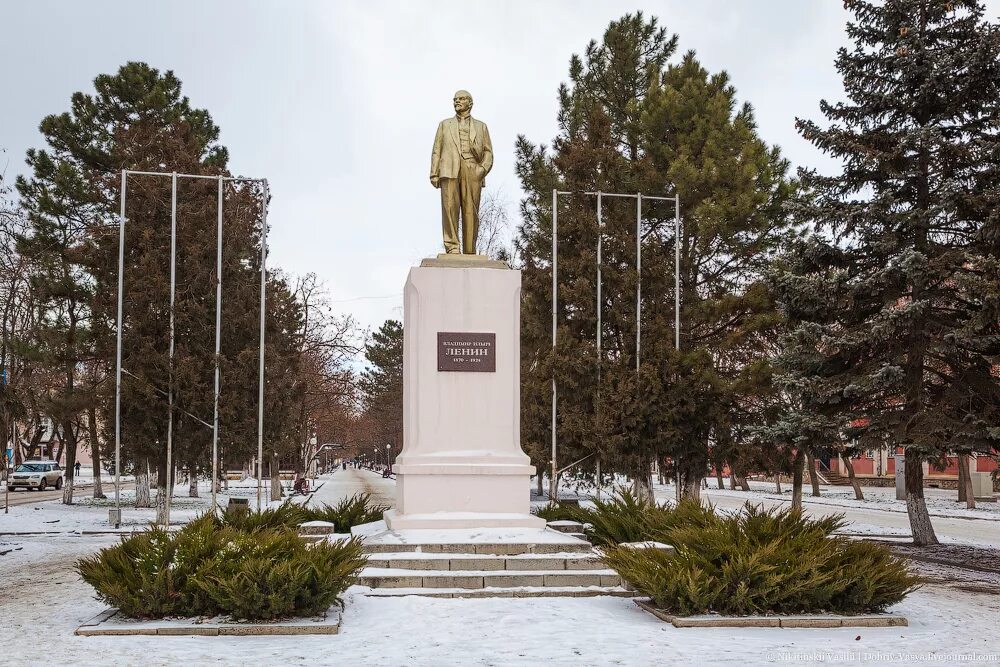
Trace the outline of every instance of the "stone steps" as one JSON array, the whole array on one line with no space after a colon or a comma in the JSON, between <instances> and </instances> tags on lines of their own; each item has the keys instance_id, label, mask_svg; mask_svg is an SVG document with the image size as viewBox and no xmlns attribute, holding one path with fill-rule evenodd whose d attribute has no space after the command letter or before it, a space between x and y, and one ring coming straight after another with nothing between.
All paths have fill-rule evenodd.
<instances>
[{"instance_id":1,"label":"stone steps","mask_svg":"<svg viewBox=\"0 0 1000 667\"><path fill-rule=\"evenodd\" d=\"M555 521L551 521L546 524L548 528L562 533L575 535L584 533L584 527L582 523L569 520L559 520Z\"/></svg>"},{"instance_id":2,"label":"stone steps","mask_svg":"<svg viewBox=\"0 0 1000 667\"><path fill-rule=\"evenodd\" d=\"M459 571L498 571L502 570L513 571L538 570L552 571L601 569L603 565L595 554L525 554L512 556L491 554L465 554L405 552L377 553L368 557L368 567L420 570Z\"/></svg>"},{"instance_id":3,"label":"stone steps","mask_svg":"<svg viewBox=\"0 0 1000 667\"><path fill-rule=\"evenodd\" d=\"M424 595L439 597L564 597L605 595L630 596L617 573L604 565L590 543L572 535L582 527L576 524L564 526L568 533L550 528L541 530L476 530L453 532L355 530L363 536L368 562L360 574L358 583L364 595L379 596Z\"/></svg>"},{"instance_id":4,"label":"stone steps","mask_svg":"<svg viewBox=\"0 0 1000 667\"><path fill-rule=\"evenodd\" d=\"M358 584L372 588L435 588L468 589L532 587L620 587L621 579L615 571L610 569L580 570L488 570L484 571L470 570L449 571L366 567L361 572Z\"/></svg>"},{"instance_id":5,"label":"stone steps","mask_svg":"<svg viewBox=\"0 0 1000 667\"><path fill-rule=\"evenodd\" d=\"M523 543L400 543L385 542L366 543L365 550L372 554L415 552L423 554L442 554L504 555L509 556L528 554L559 554L564 553L587 554L592 553L592 544L579 540L559 542Z\"/></svg>"},{"instance_id":6,"label":"stone steps","mask_svg":"<svg viewBox=\"0 0 1000 667\"><path fill-rule=\"evenodd\" d=\"M447 598L515 598L542 597L590 597L601 596L634 597L636 593L617 587L512 587L506 588L467 589L386 588L375 589L365 594L370 597L398 597L415 595L424 597Z\"/></svg>"}]
</instances>

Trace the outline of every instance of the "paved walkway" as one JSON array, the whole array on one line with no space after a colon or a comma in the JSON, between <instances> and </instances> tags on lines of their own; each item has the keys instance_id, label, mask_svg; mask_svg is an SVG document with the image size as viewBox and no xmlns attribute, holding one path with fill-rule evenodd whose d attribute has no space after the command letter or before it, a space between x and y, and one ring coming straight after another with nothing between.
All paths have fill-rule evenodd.
<instances>
[{"instance_id":1,"label":"paved walkway","mask_svg":"<svg viewBox=\"0 0 1000 667\"><path fill-rule=\"evenodd\" d=\"M334 504L343 498L359 493L364 492L371 494L373 502L395 507L395 480L382 478L380 473L374 473L368 470L349 468L345 470L339 469L333 473L322 475L323 486L319 488L313 497L310 505Z\"/></svg>"}]
</instances>

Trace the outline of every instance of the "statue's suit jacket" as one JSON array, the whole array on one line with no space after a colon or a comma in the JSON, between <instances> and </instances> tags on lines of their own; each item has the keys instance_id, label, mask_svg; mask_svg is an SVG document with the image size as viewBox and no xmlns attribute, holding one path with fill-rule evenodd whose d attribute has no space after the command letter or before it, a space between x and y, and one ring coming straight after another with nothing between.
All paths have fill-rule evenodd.
<instances>
[{"instance_id":1,"label":"statue's suit jacket","mask_svg":"<svg viewBox=\"0 0 1000 667\"><path fill-rule=\"evenodd\" d=\"M442 178L458 178L462 160L459 133L458 118L453 116L440 122L436 133L433 149L430 175ZM470 117L470 136L471 150L476 161L484 170L482 185L485 186L485 174L491 170L493 163L493 151L486 123Z\"/></svg>"}]
</instances>

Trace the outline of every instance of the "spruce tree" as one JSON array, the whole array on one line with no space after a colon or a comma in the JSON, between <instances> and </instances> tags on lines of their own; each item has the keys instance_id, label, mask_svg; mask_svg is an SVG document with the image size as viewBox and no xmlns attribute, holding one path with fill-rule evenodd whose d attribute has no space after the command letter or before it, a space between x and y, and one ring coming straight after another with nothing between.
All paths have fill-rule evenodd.
<instances>
[{"instance_id":1,"label":"spruce tree","mask_svg":"<svg viewBox=\"0 0 1000 667\"><path fill-rule=\"evenodd\" d=\"M95 94L74 93L69 112L45 117L40 128L50 148L28 153L33 175L18 184L33 222L29 242L39 245L52 225L74 223L77 234L72 253L62 253L87 293L82 296L94 335L92 354L104 367L96 376L113 382L118 264L118 212L122 169L227 176L228 152L218 141L220 131L207 111L191 106L175 74L130 62L114 73L95 78ZM168 364L171 201L169 177L131 176L128 184L123 331L122 446L127 470L143 475L148 466L157 471L161 492L172 487L172 471L166 469L165 443L170 381ZM195 471L210 464L213 405L217 190L216 180L179 179L177 191L177 285L175 313L176 349L173 367L174 413L174 464ZM256 455L259 288L262 200L260 185L227 182L224 197L222 354L222 395L220 399L220 444L227 461L244 461ZM265 439L269 450L287 448L293 422L286 404L294 398L295 335L299 327L296 300L279 275L268 282L267 354ZM101 392L100 420L106 427L106 443L114 424L113 391Z\"/></svg>"},{"instance_id":2,"label":"spruce tree","mask_svg":"<svg viewBox=\"0 0 1000 667\"><path fill-rule=\"evenodd\" d=\"M386 444L392 445L392 451L397 453L401 451L403 432L402 414L403 394L403 327L401 322L390 319L383 323L379 330L372 334L372 339L365 347L365 358L369 366L361 375L360 386L363 394L365 411L377 431L369 435L377 440L368 444L384 449Z\"/></svg>"},{"instance_id":3,"label":"spruce tree","mask_svg":"<svg viewBox=\"0 0 1000 667\"><path fill-rule=\"evenodd\" d=\"M34 297L36 316L31 338L21 341L21 352L28 361L43 369L44 383L38 397L40 408L51 421L54 432L60 433L66 455L62 503L73 504L74 476L81 414L93 400L93 387L86 384L80 369L93 355L91 299L94 292L94 281L81 266L82 249L86 240L86 221L91 202L81 201L72 190L77 184L66 185L67 176L46 153L29 151L28 162L34 168L35 180L18 179L17 186L28 217L29 227L18 236L18 251L30 264L29 285Z\"/></svg>"},{"instance_id":4,"label":"spruce tree","mask_svg":"<svg viewBox=\"0 0 1000 667\"><path fill-rule=\"evenodd\" d=\"M923 496L922 463L939 464L950 450L995 452L1000 434L1000 394L996 372L1000 350L1000 249L997 116L1000 97L1000 29L983 20L984 7L976 0L847 0L844 5L855 15L846 28L854 46L839 50L835 66L843 77L847 102L820 102L827 126L806 120L797 121L802 136L844 164L841 173L823 176L813 169L799 171L808 192L793 208L800 220L816 225L817 234L794 249L789 270L776 273L775 282L781 301L795 326L782 362L792 378L809 387L808 410L836 416L869 446L899 445L905 449L907 508L915 544L937 543Z\"/></svg>"},{"instance_id":5,"label":"spruce tree","mask_svg":"<svg viewBox=\"0 0 1000 667\"><path fill-rule=\"evenodd\" d=\"M571 58L570 84L560 87L560 133L549 150L518 139L518 171L528 197L522 203L523 222L518 241L523 264L522 349L522 436L537 465L548 462L550 382L554 372L559 393L559 458L564 464L589 455L583 467L592 469L600 459L604 469L631 475L639 489L649 490L651 462L669 457L688 495L695 495L708 469L710 444L732 438L732 428L752 412L736 409L767 384L768 372L752 359L779 318L762 282L763 270L791 232L782 206L794 188L786 177L787 163L758 137L750 105L736 106L735 91L725 73L709 74L691 53L667 66L678 39L638 13L611 23L601 42L591 42L583 58ZM601 355L597 355L596 250L598 235L595 198L579 194L585 191L681 195L681 352L674 352L674 202L643 201L641 276L636 270L636 200L603 198ZM551 353L551 193L553 188L578 194L560 199L558 226L558 349ZM642 280L641 350L636 349L636 290Z\"/></svg>"}]
</instances>

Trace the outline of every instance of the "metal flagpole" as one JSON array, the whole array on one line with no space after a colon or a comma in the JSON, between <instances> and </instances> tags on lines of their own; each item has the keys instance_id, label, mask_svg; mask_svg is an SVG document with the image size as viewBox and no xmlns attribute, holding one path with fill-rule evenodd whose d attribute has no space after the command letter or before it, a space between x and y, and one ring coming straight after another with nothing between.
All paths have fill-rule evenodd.
<instances>
[{"instance_id":1,"label":"metal flagpole","mask_svg":"<svg viewBox=\"0 0 1000 667\"><path fill-rule=\"evenodd\" d=\"M173 379L173 364L175 345L175 303L176 281L176 240L177 206L177 173L172 171L171 178L172 191L171 214L171 246L170 269L169 335L168 374L168 425L166 463L165 525L169 527L170 519L170 507L173 488L172 469L173 413L174 396Z\"/></svg>"},{"instance_id":2,"label":"metal flagpole","mask_svg":"<svg viewBox=\"0 0 1000 667\"><path fill-rule=\"evenodd\" d=\"M675 195L674 199L675 203L675 349L680 350L680 241L680 225L679 202L679 195L675 190Z\"/></svg>"},{"instance_id":3,"label":"metal flagpole","mask_svg":"<svg viewBox=\"0 0 1000 667\"><path fill-rule=\"evenodd\" d=\"M600 402L600 390L602 363L602 254L603 229L602 206L602 193L597 191L597 225L598 229L597 250L597 266L596 305L597 325L596 336L597 358L597 373L598 377L597 392L598 406ZM601 457L598 451L596 465L597 482L596 491L598 500L600 499L601 483Z\"/></svg>"},{"instance_id":4,"label":"metal flagpole","mask_svg":"<svg viewBox=\"0 0 1000 667\"><path fill-rule=\"evenodd\" d=\"M260 324L259 377L258 408L258 435L257 488L257 510L261 511L262 501L261 496L262 474L264 394L265 349L266 293L266 271L267 237L268 228L267 223L268 187L267 181L263 180L263 187L261 257Z\"/></svg>"},{"instance_id":5,"label":"metal flagpole","mask_svg":"<svg viewBox=\"0 0 1000 667\"><path fill-rule=\"evenodd\" d=\"M642 197L642 193L637 193L636 229L637 239L636 237L637 259L636 269L637 271L637 290L636 294L637 306L636 315L637 319L636 340L636 371L639 372L640 362L641 320L641 219Z\"/></svg>"},{"instance_id":6,"label":"metal flagpole","mask_svg":"<svg viewBox=\"0 0 1000 667\"><path fill-rule=\"evenodd\" d=\"M173 362L175 346L176 248L177 178L215 179L219 182L218 214L216 346L215 415L213 429L213 511L217 499L215 488L218 483L218 401L220 393L221 321L222 229L225 181L246 181L263 183L265 202L264 213L264 237L262 249L262 267L261 300L262 305L260 370L258 454L262 452L264 335L264 307L266 290L266 239L267 227L266 214L267 186L266 179L215 176L196 174L180 174L176 172L155 172L124 169L122 173L122 187L119 220L119 260L117 322L118 327L117 336L115 389L115 478L116 512L120 520L121 396L123 313L125 219L128 174L171 178L171 261L170 312L170 339L168 385L167 485L168 489L165 504L166 521L168 526L173 488L172 453L174 402L173 381ZM261 455L258 459L258 508L260 503Z\"/></svg>"},{"instance_id":7,"label":"metal flagpole","mask_svg":"<svg viewBox=\"0 0 1000 667\"><path fill-rule=\"evenodd\" d=\"M679 193L675 190L675 195L674 199L675 205L675 312L675 349L679 351L680 347L680 247L681 241L680 234ZM678 503L681 498L681 481L679 467L675 462L675 499Z\"/></svg>"},{"instance_id":8,"label":"metal flagpole","mask_svg":"<svg viewBox=\"0 0 1000 667\"><path fill-rule=\"evenodd\" d=\"M557 226L558 191L554 189L552 196L552 339L553 361L555 357L557 337ZM556 430L557 408L557 388L555 374L555 367L553 364L552 389L552 403L551 428L552 432L551 457L550 502L556 503L557 453L557 434Z\"/></svg>"},{"instance_id":9,"label":"metal flagpole","mask_svg":"<svg viewBox=\"0 0 1000 667\"><path fill-rule=\"evenodd\" d=\"M214 384L214 409L212 455L212 510L214 515L217 508L218 460L219 410L220 380L221 321L222 303L223 255L222 251L223 235L223 217L224 183L223 178L220 174L218 181L217 224L217 265L215 355Z\"/></svg>"},{"instance_id":10,"label":"metal flagpole","mask_svg":"<svg viewBox=\"0 0 1000 667\"><path fill-rule=\"evenodd\" d=\"M117 302L116 364L115 395L115 485L116 529L121 523L120 486L120 434L121 418L120 414L121 392L123 298L124 247L125 243L125 210L127 179L126 169L121 171L121 195L119 225L118 289Z\"/></svg>"},{"instance_id":11,"label":"metal flagpole","mask_svg":"<svg viewBox=\"0 0 1000 667\"><path fill-rule=\"evenodd\" d=\"M602 248L603 232L602 209L602 192L597 192L597 217L598 229L597 252L597 283L596 287L597 303L597 320L596 341L598 357L598 392L600 388L601 371L602 331Z\"/></svg>"}]
</instances>

